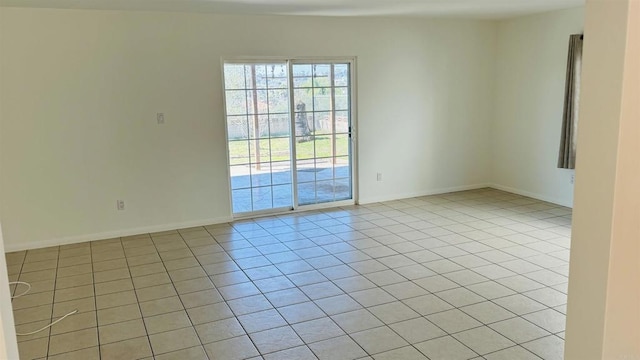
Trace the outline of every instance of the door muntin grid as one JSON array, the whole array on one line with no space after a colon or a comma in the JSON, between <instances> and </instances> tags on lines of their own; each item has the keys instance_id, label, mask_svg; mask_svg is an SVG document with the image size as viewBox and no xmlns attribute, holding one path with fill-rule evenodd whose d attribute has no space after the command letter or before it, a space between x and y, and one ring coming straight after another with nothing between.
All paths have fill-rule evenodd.
<instances>
[{"instance_id":1,"label":"door muntin grid","mask_svg":"<svg viewBox=\"0 0 640 360\"><path fill-rule=\"evenodd\" d=\"M295 134L294 138L296 158L295 162L298 205L307 205L352 199L351 131L351 67L349 63L326 63L293 63L291 72L293 77L292 85L293 111Z\"/></svg>"},{"instance_id":2,"label":"door muntin grid","mask_svg":"<svg viewBox=\"0 0 640 360\"><path fill-rule=\"evenodd\" d=\"M292 208L291 148L290 143L289 86L287 63L224 63L225 102L230 173L232 206L234 214L246 213L281 208Z\"/></svg>"}]
</instances>

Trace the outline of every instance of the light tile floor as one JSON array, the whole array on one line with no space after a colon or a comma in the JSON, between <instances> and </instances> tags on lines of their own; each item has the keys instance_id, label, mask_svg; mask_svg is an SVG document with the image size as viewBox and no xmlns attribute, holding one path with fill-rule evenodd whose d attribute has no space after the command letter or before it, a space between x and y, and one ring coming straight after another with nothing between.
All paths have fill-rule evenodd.
<instances>
[{"instance_id":1,"label":"light tile floor","mask_svg":"<svg viewBox=\"0 0 640 360\"><path fill-rule=\"evenodd\" d=\"M18 332L26 332L38 328L76 308L80 311L44 332L18 339L22 359L287 359L534 359L561 359L563 353L571 213L570 209L491 189L480 190L272 217L6 254L11 280L29 281L33 287L29 294L12 301Z\"/></svg>"}]
</instances>

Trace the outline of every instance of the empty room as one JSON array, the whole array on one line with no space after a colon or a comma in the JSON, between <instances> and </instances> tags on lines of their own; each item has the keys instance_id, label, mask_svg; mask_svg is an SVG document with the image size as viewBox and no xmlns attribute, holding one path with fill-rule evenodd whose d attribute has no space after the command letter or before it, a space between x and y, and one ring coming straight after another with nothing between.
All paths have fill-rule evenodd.
<instances>
[{"instance_id":1,"label":"empty room","mask_svg":"<svg viewBox=\"0 0 640 360\"><path fill-rule=\"evenodd\" d=\"M544 360L640 359L640 61L640 2L636 0L374 0L0 0L0 253L0 360L116 359L319 359Z\"/></svg>"}]
</instances>

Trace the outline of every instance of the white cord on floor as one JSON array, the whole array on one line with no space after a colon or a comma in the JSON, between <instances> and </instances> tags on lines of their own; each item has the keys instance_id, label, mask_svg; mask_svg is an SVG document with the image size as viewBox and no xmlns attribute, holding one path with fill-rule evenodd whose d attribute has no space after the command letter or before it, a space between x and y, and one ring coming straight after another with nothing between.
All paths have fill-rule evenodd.
<instances>
[{"instance_id":1,"label":"white cord on floor","mask_svg":"<svg viewBox=\"0 0 640 360\"><path fill-rule=\"evenodd\" d=\"M79 309L75 309L53 322L37 330L26 333L16 333L17 336L26 336L35 334L45 330L60 322L69 316L77 313ZM24 285L28 288L23 292L17 295L12 296L11 299L18 298L27 294L31 290L31 286L29 283L20 281L15 281L13 282L9 282L9 285Z\"/></svg>"},{"instance_id":2,"label":"white cord on floor","mask_svg":"<svg viewBox=\"0 0 640 360\"><path fill-rule=\"evenodd\" d=\"M65 319L65 318L78 312L77 308L76 310L73 311L65 315L59 319L55 321L50 324L43 327L37 330L26 333L16 333L16 335L21 336L25 336L32 335L45 330L50 327Z\"/></svg>"},{"instance_id":3,"label":"white cord on floor","mask_svg":"<svg viewBox=\"0 0 640 360\"><path fill-rule=\"evenodd\" d=\"M27 287L27 288L23 293L16 295L14 295L10 298L13 299L18 298L25 295L31 290L31 286L29 283L20 281L16 281L14 282L10 282L9 285L15 284L16 285L26 285Z\"/></svg>"}]
</instances>

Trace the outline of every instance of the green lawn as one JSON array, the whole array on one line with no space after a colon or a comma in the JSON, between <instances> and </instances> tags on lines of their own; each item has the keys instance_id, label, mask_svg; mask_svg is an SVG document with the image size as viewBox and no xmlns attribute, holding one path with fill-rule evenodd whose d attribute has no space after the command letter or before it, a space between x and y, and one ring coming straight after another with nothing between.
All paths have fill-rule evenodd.
<instances>
[{"instance_id":1,"label":"green lawn","mask_svg":"<svg viewBox=\"0 0 640 360\"><path fill-rule=\"evenodd\" d=\"M267 162L286 161L290 160L290 147L289 138L259 139L260 155L260 163ZM331 140L329 136L319 136L313 140L304 142L296 143L297 160L327 157L331 157ZM251 157L251 162L255 164L255 140L235 140L229 142L230 163L233 165L250 164L249 158ZM347 156L349 143L348 135L344 134L336 135L336 152L335 156Z\"/></svg>"}]
</instances>

